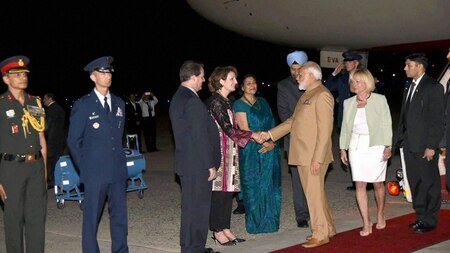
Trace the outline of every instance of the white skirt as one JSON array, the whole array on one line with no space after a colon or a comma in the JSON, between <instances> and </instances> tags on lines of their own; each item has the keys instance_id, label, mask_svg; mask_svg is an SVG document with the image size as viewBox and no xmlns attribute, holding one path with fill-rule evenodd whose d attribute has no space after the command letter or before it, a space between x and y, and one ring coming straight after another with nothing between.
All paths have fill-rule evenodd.
<instances>
[{"instance_id":1,"label":"white skirt","mask_svg":"<svg viewBox=\"0 0 450 253\"><path fill-rule=\"evenodd\" d=\"M349 161L351 169L353 181L368 182L370 183L375 182L384 182L386 178L387 159L385 162L383 159L384 146L375 146L369 147L369 135L362 135L353 133L351 137L349 148Z\"/></svg>"}]
</instances>

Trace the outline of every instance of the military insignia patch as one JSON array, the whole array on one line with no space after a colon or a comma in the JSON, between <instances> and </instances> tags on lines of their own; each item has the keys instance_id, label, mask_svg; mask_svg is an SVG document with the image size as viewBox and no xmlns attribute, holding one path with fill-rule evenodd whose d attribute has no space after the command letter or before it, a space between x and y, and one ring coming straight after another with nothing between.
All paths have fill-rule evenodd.
<instances>
[{"instance_id":1,"label":"military insignia patch","mask_svg":"<svg viewBox=\"0 0 450 253\"><path fill-rule=\"evenodd\" d=\"M8 118L12 118L15 117L15 111L13 109L9 109L11 110L6 111L6 115Z\"/></svg>"},{"instance_id":2,"label":"military insignia patch","mask_svg":"<svg viewBox=\"0 0 450 253\"><path fill-rule=\"evenodd\" d=\"M121 117L123 117L123 113L120 107L119 106L116 114L116 116Z\"/></svg>"},{"instance_id":3,"label":"military insignia patch","mask_svg":"<svg viewBox=\"0 0 450 253\"><path fill-rule=\"evenodd\" d=\"M18 125L16 124L12 124L11 129L12 129L12 133L15 134L17 134L19 131Z\"/></svg>"}]
</instances>

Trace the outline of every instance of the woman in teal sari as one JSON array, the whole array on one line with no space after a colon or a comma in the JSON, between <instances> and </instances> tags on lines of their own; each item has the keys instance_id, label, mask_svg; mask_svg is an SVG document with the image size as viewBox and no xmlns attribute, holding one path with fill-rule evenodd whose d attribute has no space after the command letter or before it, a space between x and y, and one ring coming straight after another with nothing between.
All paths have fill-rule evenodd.
<instances>
[{"instance_id":1,"label":"woman in teal sari","mask_svg":"<svg viewBox=\"0 0 450 253\"><path fill-rule=\"evenodd\" d=\"M275 232L279 230L281 202L281 180L280 151L279 146L270 141L261 145L256 142L249 142L245 147L240 149L239 160L240 168L241 192L246 212L245 213L246 229L248 233L253 234ZM242 97L234 102L233 107L238 125L240 129L255 132L266 131L275 126L275 120L268 102L262 97L255 96L257 89L257 82L254 75L246 75L240 88L243 93Z\"/></svg>"}]
</instances>

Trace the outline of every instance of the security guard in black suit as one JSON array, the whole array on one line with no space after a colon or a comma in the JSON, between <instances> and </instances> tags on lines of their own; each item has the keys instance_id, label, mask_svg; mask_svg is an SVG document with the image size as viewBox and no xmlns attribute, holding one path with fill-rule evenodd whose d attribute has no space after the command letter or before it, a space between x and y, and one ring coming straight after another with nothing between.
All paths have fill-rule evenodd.
<instances>
[{"instance_id":1,"label":"security guard in black suit","mask_svg":"<svg viewBox=\"0 0 450 253\"><path fill-rule=\"evenodd\" d=\"M399 147L403 147L408 181L411 189L412 197L412 204L416 214L416 221L409 225L410 228L419 233L428 232L434 230L438 224L438 216L441 203L441 184L438 166L439 144L443 137L444 129L444 87L434 79L425 73L428 63L428 59L424 54L416 53L406 57L404 70L408 78L412 79L408 86L404 90L403 100L398 129L397 139L394 143Z\"/></svg>"},{"instance_id":2,"label":"security guard in black suit","mask_svg":"<svg viewBox=\"0 0 450 253\"><path fill-rule=\"evenodd\" d=\"M28 75L29 71L27 67L29 61L27 57L19 55L3 60L0 65L3 81L8 87L8 91L0 96L0 196L4 206L4 224L6 248L7 252L24 252L24 243L23 236L25 235L26 252L44 252L45 240L45 224L47 201L46 172L46 158L47 148L44 134L45 122L45 113L41 103L40 98L29 95L24 91L28 86Z\"/></svg>"},{"instance_id":3,"label":"security guard in black suit","mask_svg":"<svg viewBox=\"0 0 450 253\"><path fill-rule=\"evenodd\" d=\"M83 253L100 253L97 238L97 232L100 219L106 200L108 201L112 247L112 253L124 253L129 251L127 242L128 226L126 191L128 175L125 154L123 150L122 141L125 119L125 105L122 99L110 93L109 89L111 85L113 69L111 65L113 58L108 55L94 60L85 66L84 70L90 73L90 78L95 84L95 88L88 94L75 101L71 112L69 130L67 143L73 160L80 170L80 180L84 184L84 188L82 245Z\"/></svg>"}]
</instances>

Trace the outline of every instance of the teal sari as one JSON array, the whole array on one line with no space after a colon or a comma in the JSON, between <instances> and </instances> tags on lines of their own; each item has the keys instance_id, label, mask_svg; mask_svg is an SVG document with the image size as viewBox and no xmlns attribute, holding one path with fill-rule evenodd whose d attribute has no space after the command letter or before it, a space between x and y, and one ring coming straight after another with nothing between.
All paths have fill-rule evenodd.
<instances>
[{"instance_id":1,"label":"teal sari","mask_svg":"<svg viewBox=\"0 0 450 253\"><path fill-rule=\"evenodd\" d=\"M245 147L240 149L239 159L241 186L241 195L246 210L245 215L246 229L248 233L253 234L277 232L279 228L281 203L281 177L280 154L280 149L278 143L273 150L263 154L258 152L263 146L251 140ZM233 106L234 112L246 112L249 129L255 132L269 130L275 126L275 121L270 107L267 101L261 97L257 97L256 101L252 106L241 99L235 101Z\"/></svg>"}]
</instances>

